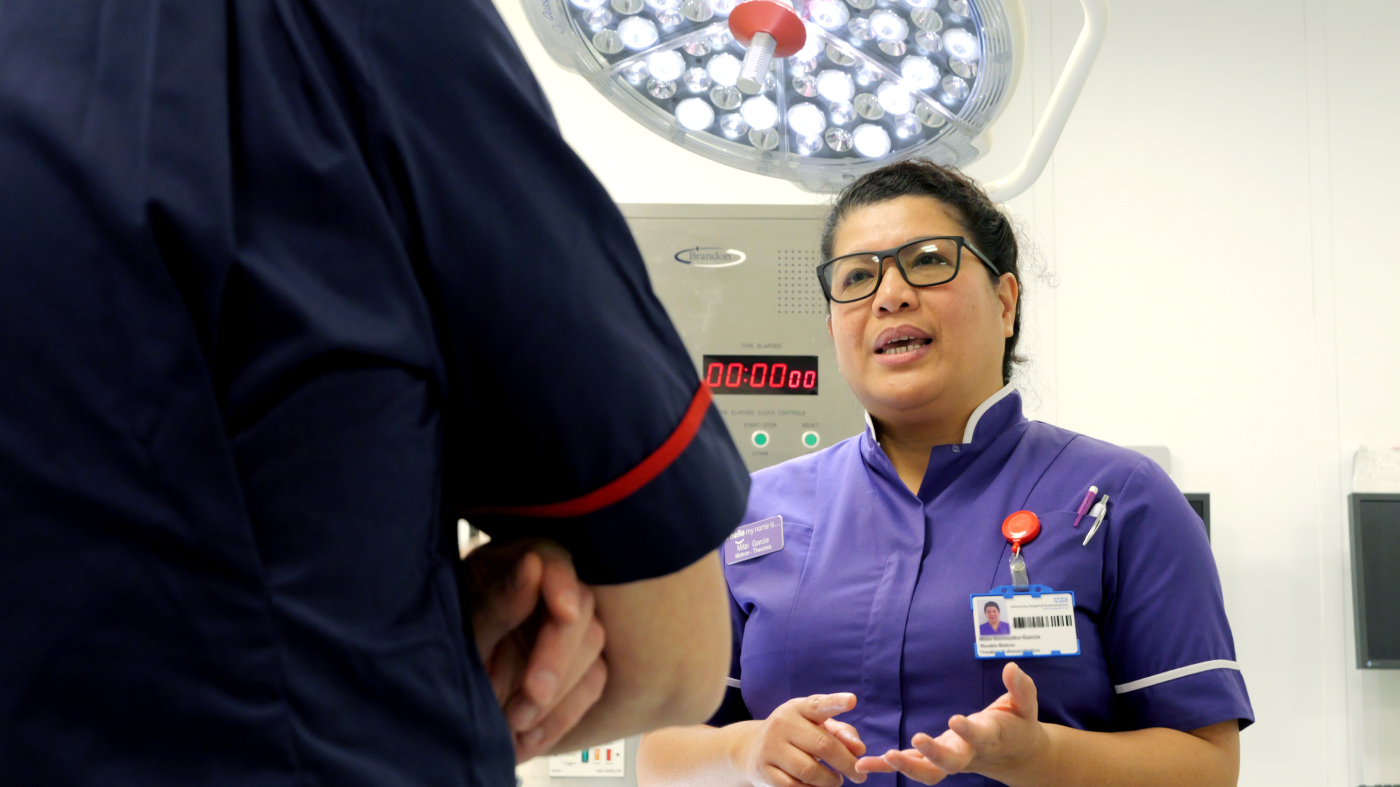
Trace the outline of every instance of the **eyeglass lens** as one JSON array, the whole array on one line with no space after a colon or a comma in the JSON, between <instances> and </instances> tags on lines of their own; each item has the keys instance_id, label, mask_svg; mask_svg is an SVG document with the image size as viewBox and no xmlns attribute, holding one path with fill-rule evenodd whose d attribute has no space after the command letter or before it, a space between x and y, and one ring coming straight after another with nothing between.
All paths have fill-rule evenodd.
<instances>
[{"instance_id":1,"label":"eyeglass lens","mask_svg":"<svg viewBox=\"0 0 1400 787\"><path fill-rule=\"evenodd\" d=\"M960 249L956 241L951 239L933 239L910 244L898 250L896 259L908 282L915 286L933 286L951 280L957 273ZM833 300L848 301L860 299L872 295L879 283L882 260L874 254L858 254L836 259L825 271Z\"/></svg>"}]
</instances>

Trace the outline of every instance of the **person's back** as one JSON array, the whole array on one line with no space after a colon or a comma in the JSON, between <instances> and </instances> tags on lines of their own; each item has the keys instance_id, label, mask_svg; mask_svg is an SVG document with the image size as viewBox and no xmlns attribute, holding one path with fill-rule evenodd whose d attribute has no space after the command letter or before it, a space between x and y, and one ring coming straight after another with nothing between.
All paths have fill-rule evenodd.
<instances>
[{"instance_id":1,"label":"person's back","mask_svg":"<svg viewBox=\"0 0 1400 787\"><path fill-rule=\"evenodd\" d=\"M0 21L0 425L0 776L5 785L496 784L514 763L496 699L462 633L450 524L465 509L571 500L606 485L648 456L694 408L693 369L653 295L610 201L563 144L510 39L486 0L411 8L399 19L393 4L262 0L211 5L112 0L50 3L7 3ZM741 511L746 478L717 416L700 414L677 456L605 513L582 505L540 521L507 509L472 519L500 533L551 536L570 548L585 582L625 582L672 572L720 542ZM604 552L609 529L668 496L686 521L633 537L633 552ZM628 412L601 416L622 398Z\"/></svg>"}]
</instances>

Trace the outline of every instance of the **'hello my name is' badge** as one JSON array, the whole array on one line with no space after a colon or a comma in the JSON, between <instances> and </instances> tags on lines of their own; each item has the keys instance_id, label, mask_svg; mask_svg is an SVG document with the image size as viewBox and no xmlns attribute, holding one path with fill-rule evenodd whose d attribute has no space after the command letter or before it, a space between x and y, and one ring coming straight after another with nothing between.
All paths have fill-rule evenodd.
<instances>
[{"instance_id":1,"label":"'hello my name is' badge","mask_svg":"<svg viewBox=\"0 0 1400 787\"><path fill-rule=\"evenodd\" d=\"M726 564L731 565L782 550L784 546L783 529L783 521L781 516L775 516L750 524L741 526L726 540L724 550Z\"/></svg>"}]
</instances>

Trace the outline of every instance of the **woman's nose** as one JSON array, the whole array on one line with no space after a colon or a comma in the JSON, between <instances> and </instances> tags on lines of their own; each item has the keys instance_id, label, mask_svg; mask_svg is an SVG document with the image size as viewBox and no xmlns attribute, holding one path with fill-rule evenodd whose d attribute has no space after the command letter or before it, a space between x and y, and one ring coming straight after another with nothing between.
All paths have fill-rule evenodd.
<instances>
[{"instance_id":1,"label":"woman's nose","mask_svg":"<svg viewBox=\"0 0 1400 787\"><path fill-rule=\"evenodd\" d=\"M912 307L917 301L917 294L903 277L894 258L886 257L882 262L881 282L877 291L873 298L873 306L880 311L892 313Z\"/></svg>"}]
</instances>

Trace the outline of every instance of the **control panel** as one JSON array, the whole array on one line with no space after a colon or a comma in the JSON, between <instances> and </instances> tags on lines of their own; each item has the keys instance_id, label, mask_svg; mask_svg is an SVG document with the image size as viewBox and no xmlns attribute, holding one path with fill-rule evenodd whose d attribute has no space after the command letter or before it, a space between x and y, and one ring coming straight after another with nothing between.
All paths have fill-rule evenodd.
<instances>
[{"instance_id":1,"label":"control panel","mask_svg":"<svg viewBox=\"0 0 1400 787\"><path fill-rule=\"evenodd\" d=\"M820 260L820 235L827 208L817 206L622 205L646 264L654 289L690 350L699 375L710 389L750 472L823 448L859 433L864 427L863 410L841 378L826 325L826 302L814 271Z\"/></svg>"}]
</instances>

